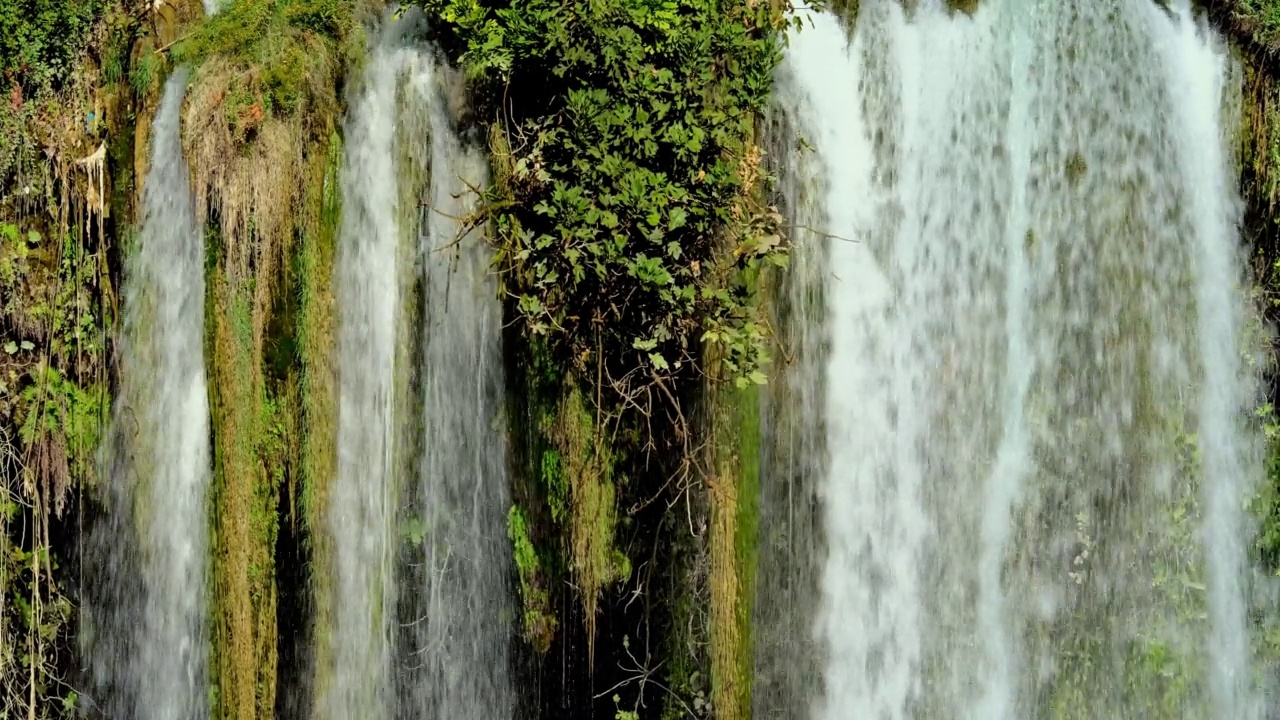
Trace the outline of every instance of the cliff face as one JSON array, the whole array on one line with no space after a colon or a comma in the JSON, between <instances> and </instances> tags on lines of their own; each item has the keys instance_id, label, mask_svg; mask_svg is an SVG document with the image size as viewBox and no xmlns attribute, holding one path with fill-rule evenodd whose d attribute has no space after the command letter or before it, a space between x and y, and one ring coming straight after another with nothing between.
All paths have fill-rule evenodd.
<instances>
[{"instance_id":1,"label":"cliff face","mask_svg":"<svg viewBox=\"0 0 1280 720\"><path fill-rule=\"evenodd\" d=\"M641 11L613 2L585 26L563 26L559 2L515 3L504 14L471 18L456 3L432 0L423 5L441 21L432 39L460 68L453 117L487 142L494 179L483 213L466 221L490 229L506 294L506 371L513 483L508 529L521 608L511 627L520 640L518 676L530 706L545 717L585 714L660 717L750 717L761 389L773 371L763 351L772 342L763 313L786 262L781 217L766 204L769 160L755 141L782 30L783 4L674 2ZM323 528L336 463L335 271L344 98L365 52L361 21L381 8L339 0L238 0L210 19L190 0L20 0L0 10L0 564L0 716L50 718L105 711L83 701L111 679L85 671L84 652L109 629L78 624L100 578L81 540L119 517L104 515L106 482L96 459L112 404L121 285L147 167L150 126L163 80L179 63L192 68L182 139L208 245L205 328L214 457L210 518L209 658L212 714L222 718L310 715L312 698L335 670L316 634L332 614L331 542ZM1262 316L1280 322L1280 84L1280 4L1265 0L1218 0L1205 3L1210 18L1235 45L1246 67L1239 155L1245 224ZM1273 571L1280 562L1280 433L1274 433L1270 484L1255 504L1262 521L1257 557ZM553 85L539 82L550 66L562 71ZM952 2L959 11L973 12L977 2ZM857 3L834 3L850 19ZM529 38L558 38L549 50ZM607 81L593 71L614 62Z\"/></svg>"}]
</instances>

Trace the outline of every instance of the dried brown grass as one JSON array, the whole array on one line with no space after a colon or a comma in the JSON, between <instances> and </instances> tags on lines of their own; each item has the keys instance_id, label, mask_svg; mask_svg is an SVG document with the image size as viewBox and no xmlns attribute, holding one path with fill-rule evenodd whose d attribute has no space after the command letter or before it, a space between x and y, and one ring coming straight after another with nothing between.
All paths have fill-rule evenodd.
<instances>
[{"instance_id":1,"label":"dried brown grass","mask_svg":"<svg viewBox=\"0 0 1280 720\"><path fill-rule=\"evenodd\" d=\"M279 119L262 116L260 124L245 124L254 121L243 113L228 115L226 104L236 85L244 81L242 69L222 58L213 58L197 73L184 114L184 148L190 167L199 223L203 225L215 217L220 237L221 268L235 284L255 280L252 312L254 353L260 357L276 277L291 249L295 217L304 201L305 184L298 182L297 170L305 166L303 124L296 118ZM249 117L263 112L258 104L247 105Z\"/></svg>"}]
</instances>

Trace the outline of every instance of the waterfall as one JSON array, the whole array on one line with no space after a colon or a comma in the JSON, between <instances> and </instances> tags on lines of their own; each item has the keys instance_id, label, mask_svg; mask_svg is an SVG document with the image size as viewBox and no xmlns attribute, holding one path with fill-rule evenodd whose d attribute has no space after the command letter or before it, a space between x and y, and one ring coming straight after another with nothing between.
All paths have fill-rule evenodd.
<instances>
[{"instance_id":1,"label":"waterfall","mask_svg":"<svg viewBox=\"0 0 1280 720\"><path fill-rule=\"evenodd\" d=\"M387 21L367 62L364 81L349 110L342 177L343 211L338 250L339 366L338 469L329 516L334 556L334 618L328 632L332 677L320 704L328 718L384 718L406 713L422 718L509 718L514 706L508 667L511 606L505 529L506 489L504 436L497 425L501 387L500 310L487 268L487 249L478 232L458 236L486 177L482 153L462 140L448 115L443 66L410 44L418 15Z\"/></svg>"},{"instance_id":2,"label":"waterfall","mask_svg":"<svg viewBox=\"0 0 1280 720\"><path fill-rule=\"evenodd\" d=\"M121 385L105 452L110 479L108 536L99 545L104 583L100 626L94 624L94 673L106 686L110 716L160 720L206 717L208 710L206 683L205 584L208 560L207 495L210 478L209 415L203 352L204 288L204 238L196 223L187 167L180 150L180 113L186 86L186 69L178 69L166 84L152 130L150 169L144 182L141 231L127 264L120 362Z\"/></svg>"},{"instance_id":3,"label":"waterfall","mask_svg":"<svg viewBox=\"0 0 1280 720\"><path fill-rule=\"evenodd\" d=\"M337 298L339 302L337 468L329 514L334 556L334 619L328 635L335 670L323 707L333 720L386 717L390 674L391 524L394 362L399 299L397 189L393 149L398 71L407 52L396 47L394 39L383 39L367 60L363 89L350 107L341 180L343 207L336 264Z\"/></svg>"},{"instance_id":4,"label":"waterfall","mask_svg":"<svg viewBox=\"0 0 1280 720\"><path fill-rule=\"evenodd\" d=\"M821 510L820 538L791 539L820 553L813 608L804 609L815 642L760 643L756 665L773 673L755 709L825 719L967 717L983 720L1072 717L1259 718L1262 672L1252 654L1245 505L1259 477L1259 439L1246 420L1257 391L1244 365L1246 306L1228 116L1241 91L1225 48L1183 0L1164 7L1146 0L984 0L970 16L938 1L867 0L851 30L831 15L806 13L780 71L777 104L787 121L771 125L783 200L798 246L786 332L800 355L782 382L790 392L771 410L780 434L808 433L808 441L787 441L791 452L811 445L816 458L803 467ZM804 698L805 683L787 673L808 661L821 667L821 685ZM762 566L762 604L788 581ZM796 404L809 394L822 417L808 421Z\"/></svg>"},{"instance_id":5,"label":"waterfall","mask_svg":"<svg viewBox=\"0 0 1280 720\"><path fill-rule=\"evenodd\" d=\"M515 708L508 661L513 603L508 580L511 558L506 532L507 490L505 436L497 424L503 387L500 340L501 308L489 272L490 250L478 231L458 236L478 200L473 190L487 184L485 156L476 145L464 146L452 126L440 86L442 68L426 57L413 85L420 104L409 109L429 121L430 169L419 226L419 272L422 300L420 363L421 453L409 491L416 502L406 517L411 526L407 555L417 581L407 589L403 623L409 625L406 704L417 717L481 720L512 717Z\"/></svg>"}]
</instances>

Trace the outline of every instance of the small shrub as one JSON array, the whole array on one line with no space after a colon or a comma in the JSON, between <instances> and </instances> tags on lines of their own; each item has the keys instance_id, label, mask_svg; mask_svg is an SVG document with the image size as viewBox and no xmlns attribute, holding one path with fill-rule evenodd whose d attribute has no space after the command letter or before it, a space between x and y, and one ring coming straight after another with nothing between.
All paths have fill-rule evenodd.
<instances>
[{"instance_id":1,"label":"small shrub","mask_svg":"<svg viewBox=\"0 0 1280 720\"><path fill-rule=\"evenodd\" d=\"M596 376L598 358L614 382L605 383L612 396L631 397L652 378L683 374L697 366L703 343L721 346L728 375L742 382L764 382L767 339L752 307L753 275L762 264L785 264L786 247L777 231L778 215L753 200L761 180L760 153L752 141L755 119L766 104L786 22L783 5L707 0L601 0L569 12L552 0L482 4L473 0L421 0L446 46L451 47L478 91L482 112L510 118L490 134L497 178L487 205L496 230L497 258L505 289L531 334L545 337L556 357L570 360L585 376Z\"/></svg>"},{"instance_id":2,"label":"small shrub","mask_svg":"<svg viewBox=\"0 0 1280 720\"><path fill-rule=\"evenodd\" d=\"M83 43L93 22L103 8L103 0L7 0L0 4L0 76L5 80L6 92L11 87L18 87L22 96L29 97L44 89L58 89L69 74L83 51Z\"/></svg>"}]
</instances>

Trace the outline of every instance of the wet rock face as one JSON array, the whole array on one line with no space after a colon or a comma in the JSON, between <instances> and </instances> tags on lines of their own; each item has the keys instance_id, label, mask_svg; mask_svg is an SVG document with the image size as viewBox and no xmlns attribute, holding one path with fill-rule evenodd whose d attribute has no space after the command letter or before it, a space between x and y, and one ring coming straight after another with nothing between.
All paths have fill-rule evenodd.
<instances>
[{"instance_id":1,"label":"wet rock face","mask_svg":"<svg viewBox=\"0 0 1280 720\"><path fill-rule=\"evenodd\" d=\"M152 21L160 47L166 47L181 37L184 28L188 27L203 15L203 5L197 0L152 0Z\"/></svg>"},{"instance_id":2,"label":"wet rock face","mask_svg":"<svg viewBox=\"0 0 1280 720\"><path fill-rule=\"evenodd\" d=\"M458 69L446 64L442 64L438 72L438 77L442 92L450 118L456 127L465 127L472 121L473 117L464 74Z\"/></svg>"}]
</instances>

